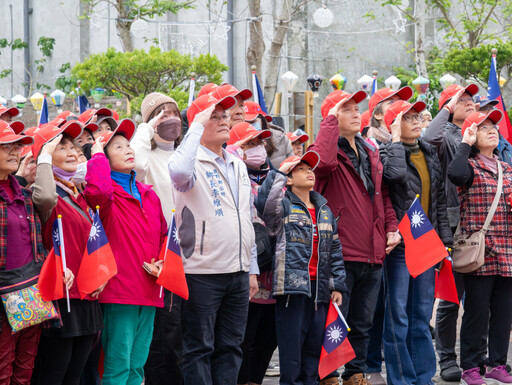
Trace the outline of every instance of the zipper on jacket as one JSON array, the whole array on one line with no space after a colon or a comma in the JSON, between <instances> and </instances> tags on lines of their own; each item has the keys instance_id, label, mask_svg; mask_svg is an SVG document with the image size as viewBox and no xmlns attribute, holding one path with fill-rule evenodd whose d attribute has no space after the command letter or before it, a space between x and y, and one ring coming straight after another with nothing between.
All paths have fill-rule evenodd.
<instances>
[{"instance_id":1,"label":"zipper on jacket","mask_svg":"<svg viewBox=\"0 0 512 385\"><path fill-rule=\"evenodd\" d=\"M301 201L300 200L301 205L307 210L305 210L311 221L312 238L311 243L311 252L312 250L310 257L308 261L307 270L308 271L310 296L311 298L311 276L309 270L309 266L311 262L313 250L314 248L314 224L312 220L312 218L306 205ZM315 295L315 301L314 299L315 307L315 312L317 309L318 287L318 268L320 255L318 253L317 270L317 274L316 285L317 291ZM318 220L317 222L317 230L318 228ZM316 208L315 206L315 210L316 212ZM319 244L320 246L320 241ZM318 249L319 251L319 246Z\"/></svg>"},{"instance_id":2,"label":"zipper on jacket","mask_svg":"<svg viewBox=\"0 0 512 385\"><path fill-rule=\"evenodd\" d=\"M130 193L132 196L133 197L134 197L133 190L132 190L133 174L131 174L130 179L129 185L130 189Z\"/></svg>"},{"instance_id":3,"label":"zipper on jacket","mask_svg":"<svg viewBox=\"0 0 512 385\"><path fill-rule=\"evenodd\" d=\"M289 302L290 298L290 294L288 294L285 306L287 309Z\"/></svg>"},{"instance_id":4,"label":"zipper on jacket","mask_svg":"<svg viewBox=\"0 0 512 385\"><path fill-rule=\"evenodd\" d=\"M226 180L228 181L227 186L231 194L234 203L236 208L238 222L239 228L239 265L240 271L243 271L242 256L242 230L240 216L239 205L239 201L238 204L234 197L234 195L226 175ZM236 170L234 170L236 177ZM235 168L235 166L232 167Z\"/></svg>"},{"instance_id":5,"label":"zipper on jacket","mask_svg":"<svg viewBox=\"0 0 512 385\"><path fill-rule=\"evenodd\" d=\"M205 232L205 226L206 222L204 220L202 223L202 233L201 238L200 251L200 255L204 254L203 253L203 248Z\"/></svg>"},{"instance_id":6,"label":"zipper on jacket","mask_svg":"<svg viewBox=\"0 0 512 385\"><path fill-rule=\"evenodd\" d=\"M321 211L324 205L321 205L316 213L317 231L317 235L319 239L317 254L318 252L317 265L317 274L316 285L315 306L315 311L317 311L318 290L319 288L319 272L320 252L320 236L318 227L320 215L319 214ZM314 246L314 241L313 244Z\"/></svg>"}]
</instances>

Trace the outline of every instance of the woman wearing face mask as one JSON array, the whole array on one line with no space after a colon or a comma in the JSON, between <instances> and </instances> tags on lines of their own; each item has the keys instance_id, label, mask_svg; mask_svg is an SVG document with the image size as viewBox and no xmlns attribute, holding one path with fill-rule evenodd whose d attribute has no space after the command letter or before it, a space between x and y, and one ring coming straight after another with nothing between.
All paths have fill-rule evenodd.
<instances>
[{"instance_id":1,"label":"woman wearing face mask","mask_svg":"<svg viewBox=\"0 0 512 385\"><path fill-rule=\"evenodd\" d=\"M35 142L31 150L37 160L36 180L33 185L33 201L42 223L43 242L48 251L53 247L52 232L53 223L58 216L62 214L62 226L65 243L67 266L76 277L78 273L91 228L91 220L85 200L73 181L77 171L78 155L73 140L82 134L83 126L75 121L64 124L61 128L49 124L43 125L34 135ZM86 361L98 333L103 327L101 310L97 298L103 287L82 299L75 283L69 290L71 312L67 311L66 298L58 300L63 327L54 329L44 329L39 348L39 364L38 385L55 384L78 384Z\"/></svg>"},{"instance_id":2,"label":"woman wearing face mask","mask_svg":"<svg viewBox=\"0 0 512 385\"><path fill-rule=\"evenodd\" d=\"M102 335L104 358L103 385L141 385L144 375L143 367L147 359L152 338L155 313L155 307L162 307L164 301L159 297L160 287L156 283L156 279L145 271L143 267L144 262L149 263L158 258L167 230L167 224L162 212L160 200L150 186L136 181L135 166L135 154L128 141L133 137L135 126L132 121L125 119L119 125L115 131L101 134L96 141L92 149L92 157L88 164L86 179L85 197L91 207L100 206L100 216L117 264L118 272L108 283L99 298L102 305L104 328Z\"/></svg>"},{"instance_id":3,"label":"woman wearing face mask","mask_svg":"<svg viewBox=\"0 0 512 385\"><path fill-rule=\"evenodd\" d=\"M260 274L258 278L259 290L251 299L249 305L248 321L245 336L242 345L243 359L237 380L237 384L261 384L273 353L277 346L277 340L275 328L275 301L270 295L272 287L272 275L271 270L275 247L275 240L269 234L263 221L258 217L255 209L253 209L253 223L256 235L256 242ZM231 130L227 150L241 158L246 165L251 182L253 198L257 195L258 189L264 180L272 166L268 160L264 140L270 140L272 134L270 130L257 130L250 123L244 122L235 125Z\"/></svg>"},{"instance_id":4,"label":"woman wearing face mask","mask_svg":"<svg viewBox=\"0 0 512 385\"><path fill-rule=\"evenodd\" d=\"M137 131L130 144L135 152L137 180L153 186L154 190L159 197L162 205L162 209L168 225L175 205L173 199L172 186L167 166L169 159L180 142L182 127L181 113L175 100L164 94L155 92L148 95L144 98L141 107L143 122L138 126ZM178 383L182 383L182 374L180 365L182 348L182 341L180 315L181 302L179 297L164 289L164 307L156 309L153 338L148 359L144 371L146 382L157 385L166 383L168 378L172 378Z\"/></svg>"}]
</instances>

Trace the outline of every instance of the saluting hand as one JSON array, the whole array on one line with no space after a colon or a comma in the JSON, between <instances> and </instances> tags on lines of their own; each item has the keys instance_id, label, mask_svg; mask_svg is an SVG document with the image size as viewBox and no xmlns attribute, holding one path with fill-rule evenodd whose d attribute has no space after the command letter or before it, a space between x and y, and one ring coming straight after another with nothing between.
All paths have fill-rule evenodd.
<instances>
[{"instance_id":1,"label":"saluting hand","mask_svg":"<svg viewBox=\"0 0 512 385\"><path fill-rule=\"evenodd\" d=\"M44 154L48 154L51 155L54 153L57 146L60 142L63 136L64 135L60 134L54 138L43 146L41 150L40 155Z\"/></svg>"},{"instance_id":2,"label":"saluting hand","mask_svg":"<svg viewBox=\"0 0 512 385\"><path fill-rule=\"evenodd\" d=\"M475 122L471 126L466 129L463 136L462 143L465 143L471 146L476 142L476 135L478 128Z\"/></svg>"},{"instance_id":3,"label":"saluting hand","mask_svg":"<svg viewBox=\"0 0 512 385\"><path fill-rule=\"evenodd\" d=\"M400 142L401 138L401 124L402 120L403 112L400 112L397 116L393 122L390 127L390 129L392 136L392 141L393 143Z\"/></svg>"},{"instance_id":4,"label":"saluting hand","mask_svg":"<svg viewBox=\"0 0 512 385\"><path fill-rule=\"evenodd\" d=\"M97 153L104 153L103 146L104 146L103 139L102 137L98 137L91 148L91 155L95 155Z\"/></svg>"}]
</instances>

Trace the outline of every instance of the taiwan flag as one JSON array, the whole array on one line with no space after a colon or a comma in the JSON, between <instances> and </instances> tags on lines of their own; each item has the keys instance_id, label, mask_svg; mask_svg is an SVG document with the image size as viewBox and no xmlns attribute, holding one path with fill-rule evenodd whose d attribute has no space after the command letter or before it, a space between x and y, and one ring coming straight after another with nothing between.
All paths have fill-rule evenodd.
<instances>
[{"instance_id":1,"label":"taiwan flag","mask_svg":"<svg viewBox=\"0 0 512 385\"><path fill-rule=\"evenodd\" d=\"M77 285L82 299L93 292L106 283L117 274L117 265L111 248L101 221L99 215L99 209L93 217L93 221L85 250L76 279Z\"/></svg>"},{"instance_id":2,"label":"taiwan flag","mask_svg":"<svg viewBox=\"0 0 512 385\"><path fill-rule=\"evenodd\" d=\"M184 299L187 300L189 296L189 292L184 270L178 236L175 218L174 214L173 214L167 237L165 239L164 246L161 251L159 258L159 260L163 260L163 266L157 279L156 283L164 287L173 293L178 295Z\"/></svg>"},{"instance_id":3,"label":"taiwan flag","mask_svg":"<svg viewBox=\"0 0 512 385\"><path fill-rule=\"evenodd\" d=\"M496 100L499 102L496 106L496 109L502 110L504 118L498 124L500 133L502 134L504 138L510 141L512 137L512 128L509 117L506 110L501 93L499 84L497 76L496 65L496 55L492 55L491 64L488 82L488 98L492 100Z\"/></svg>"},{"instance_id":4,"label":"taiwan flag","mask_svg":"<svg viewBox=\"0 0 512 385\"><path fill-rule=\"evenodd\" d=\"M356 357L355 353L347 337L349 329L336 303L330 302L326 322L322 347L318 369L320 379L322 379Z\"/></svg>"},{"instance_id":5,"label":"taiwan flag","mask_svg":"<svg viewBox=\"0 0 512 385\"><path fill-rule=\"evenodd\" d=\"M38 285L41 296L42 299L46 301L57 300L64 297L63 269L61 247L61 236L59 228L58 219L55 219L52 228L52 233L53 247L46 259L42 267L38 281Z\"/></svg>"},{"instance_id":6,"label":"taiwan flag","mask_svg":"<svg viewBox=\"0 0 512 385\"><path fill-rule=\"evenodd\" d=\"M435 284L435 298L443 299L443 300L455 303L459 306L459 300L455 281L452 269L452 260L448 257L442 261L439 271L436 271Z\"/></svg>"},{"instance_id":7,"label":"taiwan flag","mask_svg":"<svg viewBox=\"0 0 512 385\"><path fill-rule=\"evenodd\" d=\"M259 82L255 71L254 70L252 74L253 88L253 94L255 102L259 104L263 112L264 111L267 115L268 113L264 98L264 95Z\"/></svg>"},{"instance_id":8,"label":"taiwan flag","mask_svg":"<svg viewBox=\"0 0 512 385\"><path fill-rule=\"evenodd\" d=\"M444 245L436 232L432 226L423 209L418 198L416 198L398 226L400 232L403 238L405 245L405 258L406 264L411 276L416 277L435 265L445 258L448 254Z\"/></svg>"},{"instance_id":9,"label":"taiwan flag","mask_svg":"<svg viewBox=\"0 0 512 385\"><path fill-rule=\"evenodd\" d=\"M42 108L40 113L38 126L40 127L44 124L48 123L49 122L49 118L48 107L46 96L45 96L43 100Z\"/></svg>"}]
</instances>

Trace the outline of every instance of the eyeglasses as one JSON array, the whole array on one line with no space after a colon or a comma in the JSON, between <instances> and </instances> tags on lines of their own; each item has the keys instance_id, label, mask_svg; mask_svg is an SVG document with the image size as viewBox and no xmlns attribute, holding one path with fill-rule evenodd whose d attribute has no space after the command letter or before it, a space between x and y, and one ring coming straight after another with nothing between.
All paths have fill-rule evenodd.
<instances>
[{"instance_id":1,"label":"eyeglasses","mask_svg":"<svg viewBox=\"0 0 512 385\"><path fill-rule=\"evenodd\" d=\"M478 127L478 131L484 132L488 132L492 130L498 131L498 127L495 125L491 125L493 126L480 126Z\"/></svg>"},{"instance_id":2,"label":"eyeglasses","mask_svg":"<svg viewBox=\"0 0 512 385\"><path fill-rule=\"evenodd\" d=\"M460 99L456 102L458 103L462 103L467 104L465 103L472 102L473 104L473 99L471 97L468 97L464 98L458 98Z\"/></svg>"},{"instance_id":3,"label":"eyeglasses","mask_svg":"<svg viewBox=\"0 0 512 385\"><path fill-rule=\"evenodd\" d=\"M24 145L20 143L8 143L6 144L1 144L0 146L3 151L7 153L9 153L13 151L14 150L18 152L19 151L24 147Z\"/></svg>"},{"instance_id":4,"label":"eyeglasses","mask_svg":"<svg viewBox=\"0 0 512 385\"><path fill-rule=\"evenodd\" d=\"M402 118L404 121L409 123L414 121L415 120L421 122L425 121L424 120L423 116L419 114L405 114L407 115L403 115Z\"/></svg>"}]
</instances>

